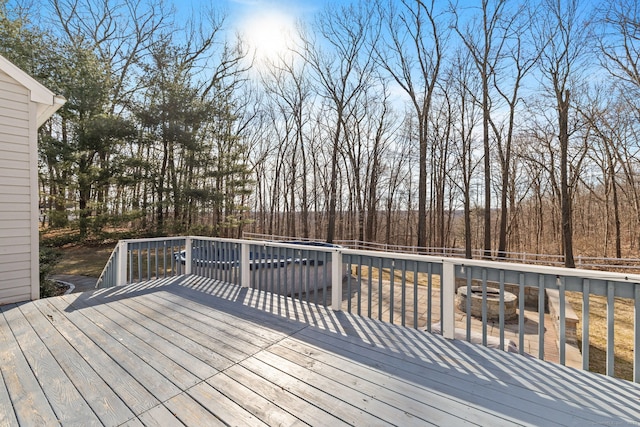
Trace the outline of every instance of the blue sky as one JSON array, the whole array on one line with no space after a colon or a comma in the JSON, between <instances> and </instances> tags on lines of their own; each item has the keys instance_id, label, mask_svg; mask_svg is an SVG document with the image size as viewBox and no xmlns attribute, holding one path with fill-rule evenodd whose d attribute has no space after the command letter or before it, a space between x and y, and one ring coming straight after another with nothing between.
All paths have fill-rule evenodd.
<instances>
[{"instance_id":1,"label":"blue sky","mask_svg":"<svg viewBox=\"0 0 640 427\"><path fill-rule=\"evenodd\" d=\"M174 0L174 3L178 9L184 8L198 10L209 5L211 5L218 10L226 11L228 15L228 23L233 26L239 25L249 19L268 13L276 13L285 14L295 19L308 17L313 14L326 5L330 1L306 0ZM345 4L349 2L344 0L342 1L333 1L330 3Z\"/></svg>"}]
</instances>

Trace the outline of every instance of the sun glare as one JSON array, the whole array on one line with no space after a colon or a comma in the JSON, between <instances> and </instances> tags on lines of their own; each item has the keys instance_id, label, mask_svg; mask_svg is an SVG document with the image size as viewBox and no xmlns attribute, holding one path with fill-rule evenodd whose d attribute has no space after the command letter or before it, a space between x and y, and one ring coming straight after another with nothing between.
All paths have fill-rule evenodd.
<instances>
[{"instance_id":1,"label":"sun glare","mask_svg":"<svg viewBox=\"0 0 640 427\"><path fill-rule=\"evenodd\" d=\"M255 55L257 62L273 62L282 57L286 57L290 51L290 43L295 33L294 18L282 12L270 11L254 15L245 20L242 26L241 35L248 47L251 55Z\"/></svg>"}]
</instances>

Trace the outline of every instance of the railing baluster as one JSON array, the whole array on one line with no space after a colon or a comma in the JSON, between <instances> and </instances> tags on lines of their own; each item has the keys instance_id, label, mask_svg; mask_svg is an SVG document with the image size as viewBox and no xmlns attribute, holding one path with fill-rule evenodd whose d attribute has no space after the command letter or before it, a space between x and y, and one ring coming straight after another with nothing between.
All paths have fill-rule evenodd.
<instances>
[{"instance_id":1,"label":"railing baluster","mask_svg":"<svg viewBox=\"0 0 640 427\"><path fill-rule=\"evenodd\" d=\"M136 250L137 248L138 268L138 281L142 281L142 254L141 245L138 244Z\"/></svg>"},{"instance_id":2,"label":"railing baluster","mask_svg":"<svg viewBox=\"0 0 640 427\"><path fill-rule=\"evenodd\" d=\"M310 281L310 253L308 249L302 250L302 258L304 261L303 263L301 259L301 280L303 280L305 291L305 299L306 303L309 303L310 293L313 288ZM317 292L317 284L315 284L315 288L316 288L315 292Z\"/></svg>"},{"instance_id":3,"label":"railing baluster","mask_svg":"<svg viewBox=\"0 0 640 427\"><path fill-rule=\"evenodd\" d=\"M358 255L358 262L357 289L357 305L358 303L357 312L358 316L362 316L362 309L361 311L362 305L361 293L362 281L362 255Z\"/></svg>"},{"instance_id":4,"label":"railing baluster","mask_svg":"<svg viewBox=\"0 0 640 427\"><path fill-rule=\"evenodd\" d=\"M390 276L390 285L389 306L389 310L390 316L389 323L394 324L394 297L395 291L394 287L395 269L395 259L391 259Z\"/></svg>"},{"instance_id":5,"label":"railing baluster","mask_svg":"<svg viewBox=\"0 0 640 427\"><path fill-rule=\"evenodd\" d=\"M640 313L640 284L636 283L634 286L634 344L633 351L634 349L633 364L633 381L637 383L640 382Z\"/></svg>"},{"instance_id":6,"label":"railing baluster","mask_svg":"<svg viewBox=\"0 0 640 427\"><path fill-rule=\"evenodd\" d=\"M499 345L501 350L505 350L505 338L504 334L505 326L505 297L504 293L505 291L504 274L505 274L504 270L500 270L499 277Z\"/></svg>"},{"instance_id":7,"label":"railing baluster","mask_svg":"<svg viewBox=\"0 0 640 427\"><path fill-rule=\"evenodd\" d=\"M560 328L559 347L560 364L565 365L566 363L566 334L565 295L565 280L563 276L562 278L558 278L560 313Z\"/></svg>"},{"instance_id":8,"label":"railing baluster","mask_svg":"<svg viewBox=\"0 0 640 427\"><path fill-rule=\"evenodd\" d=\"M276 286L275 277L276 271L282 268L280 258L276 254L276 248L270 246L269 251L269 257L271 260L271 268L269 272L269 289L275 290Z\"/></svg>"},{"instance_id":9,"label":"railing baluster","mask_svg":"<svg viewBox=\"0 0 640 427\"><path fill-rule=\"evenodd\" d=\"M323 286L323 304L326 308L327 304L327 287L330 282L331 284L331 280L329 280L331 272L330 272L328 267L329 263L330 256L331 256L328 252L324 252L324 258L323 269L324 273L323 275L323 279L325 282L325 286Z\"/></svg>"},{"instance_id":10,"label":"railing baluster","mask_svg":"<svg viewBox=\"0 0 640 427\"><path fill-rule=\"evenodd\" d=\"M352 290L351 286L352 280L352 261L351 263L352 258L351 255L345 255L345 259L348 260L348 270L350 274L348 275L347 280L347 312L351 314L352 308Z\"/></svg>"},{"instance_id":11,"label":"railing baluster","mask_svg":"<svg viewBox=\"0 0 640 427\"><path fill-rule=\"evenodd\" d=\"M159 277L159 272L158 267L159 261L158 246L159 242L157 241L156 241L154 246L155 268L155 278L158 279Z\"/></svg>"},{"instance_id":12,"label":"railing baluster","mask_svg":"<svg viewBox=\"0 0 640 427\"><path fill-rule=\"evenodd\" d=\"M427 327L427 331L431 332L431 326L433 322L432 310L433 306L433 300L432 296L433 294L432 269L432 265L430 262L427 266ZM440 294L442 294L442 284L441 282L440 290ZM442 313L441 311L440 322L442 319ZM380 293L380 300L382 297L382 293Z\"/></svg>"},{"instance_id":13,"label":"railing baluster","mask_svg":"<svg viewBox=\"0 0 640 427\"><path fill-rule=\"evenodd\" d=\"M296 297L302 301L302 295L304 291L303 274L303 267L302 263L303 255L302 251L298 249L295 249L299 263L300 268L298 270L297 281L295 275L296 269L294 269L294 276L295 290L293 294L292 292L292 297Z\"/></svg>"},{"instance_id":14,"label":"railing baluster","mask_svg":"<svg viewBox=\"0 0 640 427\"><path fill-rule=\"evenodd\" d=\"M285 272L284 277L284 290L282 294L287 295L289 290L288 283L288 277L289 275ZM293 250L289 248L285 248L285 258L288 262L290 258L293 263L293 256L289 257L289 253L293 251ZM287 270L284 271L288 271L289 271L288 267Z\"/></svg>"},{"instance_id":15,"label":"railing baluster","mask_svg":"<svg viewBox=\"0 0 640 427\"><path fill-rule=\"evenodd\" d=\"M472 275L473 267L469 266L467 267L466 288L466 293L467 297L465 302L466 308L465 306L466 320L466 338L469 343L471 340L471 307L472 297L471 299L472 293Z\"/></svg>"},{"instance_id":16,"label":"railing baluster","mask_svg":"<svg viewBox=\"0 0 640 427\"><path fill-rule=\"evenodd\" d=\"M524 345L525 331L524 327L525 313L525 277L523 273L519 273L519 298L518 305L519 303L518 323L519 339L518 346L519 354L524 354Z\"/></svg>"},{"instance_id":17,"label":"railing baluster","mask_svg":"<svg viewBox=\"0 0 640 427\"><path fill-rule=\"evenodd\" d=\"M482 274L482 345L486 347L487 345L487 269L483 267Z\"/></svg>"},{"instance_id":18,"label":"railing baluster","mask_svg":"<svg viewBox=\"0 0 640 427\"><path fill-rule=\"evenodd\" d=\"M147 244L147 271L146 280L150 280L151 276L151 243L150 240Z\"/></svg>"},{"instance_id":19,"label":"railing baluster","mask_svg":"<svg viewBox=\"0 0 640 427\"><path fill-rule=\"evenodd\" d=\"M405 327L406 319L406 260L402 259L401 288L401 325Z\"/></svg>"},{"instance_id":20,"label":"railing baluster","mask_svg":"<svg viewBox=\"0 0 640 427\"><path fill-rule=\"evenodd\" d=\"M582 361L584 370L589 370L590 339L589 327L590 295L590 283L589 279L584 279L582 285L583 285L582 290L583 295L582 304Z\"/></svg>"},{"instance_id":21,"label":"railing baluster","mask_svg":"<svg viewBox=\"0 0 640 427\"><path fill-rule=\"evenodd\" d=\"M419 318L418 314L419 312L419 303L418 284L419 280L418 273L418 261L413 262L414 267L413 274L413 285L414 305L413 309L414 315L414 324L413 326L416 330L419 326L418 322Z\"/></svg>"},{"instance_id":22,"label":"railing baluster","mask_svg":"<svg viewBox=\"0 0 640 427\"><path fill-rule=\"evenodd\" d=\"M383 258L379 256L378 261L378 320L382 320L383 304L382 306L383 300Z\"/></svg>"},{"instance_id":23,"label":"railing baluster","mask_svg":"<svg viewBox=\"0 0 640 427\"><path fill-rule=\"evenodd\" d=\"M539 273L538 284L538 310L539 314L538 331L538 343L539 347L538 352L538 358L544 361L544 333L545 299L545 292L544 275Z\"/></svg>"},{"instance_id":24,"label":"railing baluster","mask_svg":"<svg viewBox=\"0 0 640 427\"><path fill-rule=\"evenodd\" d=\"M607 334L606 373L607 376L614 376L614 361L615 357L614 334L614 313L615 305L614 294L615 290L613 282L607 281Z\"/></svg>"}]
</instances>

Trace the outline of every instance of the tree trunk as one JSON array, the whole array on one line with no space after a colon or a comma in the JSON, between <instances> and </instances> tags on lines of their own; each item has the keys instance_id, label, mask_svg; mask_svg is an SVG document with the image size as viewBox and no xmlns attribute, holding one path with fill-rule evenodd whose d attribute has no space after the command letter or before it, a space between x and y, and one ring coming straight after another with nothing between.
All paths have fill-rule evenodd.
<instances>
[{"instance_id":1,"label":"tree trunk","mask_svg":"<svg viewBox=\"0 0 640 427\"><path fill-rule=\"evenodd\" d=\"M575 264L573 250L573 233L572 210L572 201L569 186L568 167L568 151L569 135L568 131L569 109L569 102L570 94L568 89L563 92L557 91L557 98L559 129L560 157L560 169L561 175L560 179L561 201L562 238L566 268L575 268Z\"/></svg>"}]
</instances>

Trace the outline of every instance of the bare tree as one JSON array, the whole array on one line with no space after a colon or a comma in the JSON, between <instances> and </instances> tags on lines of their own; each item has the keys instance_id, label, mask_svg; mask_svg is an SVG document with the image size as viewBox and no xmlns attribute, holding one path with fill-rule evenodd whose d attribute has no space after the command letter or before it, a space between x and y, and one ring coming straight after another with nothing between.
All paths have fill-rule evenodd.
<instances>
[{"instance_id":1,"label":"bare tree","mask_svg":"<svg viewBox=\"0 0 640 427\"><path fill-rule=\"evenodd\" d=\"M303 49L300 53L314 72L314 76L323 96L330 102L334 115L332 134L332 148L327 231L326 242L333 242L336 232L336 212L339 171L338 166L340 146L344 133L347 110L366 87L372 71L373 62L371 52L376 36L371 13L366 3L360 3L334 8L327 8L317 19L314 28L321 37L320 41L307 32L302 34Z\"/></svg>"},{"instance_id":2,"label":"bare tree","mask_svg":"<svg viewBox=\"0 0 640 427\"><path fill-rule=\"evenodd\" d=\"M469 57L471 53L466 49L457 51L450 75L451 97L456 100L456 114L458 118L454 123L456 136L453 148L458 164L458 170L456 176L452 181L461 191L463 203L464 245L466 258L472 258L472 236L471 203L472 181L478 163L473 154L477 149L474 144L474 132L481 117L480 105L476 101L475 95L479 92L480 82Z\"/></svg>"},{"instance_id":3,"label":"bare tree","mask_svg":"<svg viewBox=\"0 0 640 427\"><path fill-rule=\"evenodd\" d=\"M492 244L492 226L491 213L492 207L491 198L492 188L490 127L491 119L492 101L490 92L492 79L494 78L498 64L503 54L503 50L506 42L505 31L508 31L511 24L508 19L504 20L503 14L506 6L506 0L482 0L478 16L471 19L461 19L461 10L458 4L452 4L450 7L455 19L454 28L469 51L480 77L481 85L480 101L482 108L482 118L484 165L484 256L490 259Z\"/></svg>"},{"instance_id":4,"label":"bare tree","mask_svg":"<svg viewBox=\"0 0 640 427\"><path fill-rule=\"evenodd\" d=\"M447 27L440 23L435 1L419 1L401 0L399 3L381 0L377 4L377 11L385 27L385 41L379 44L376 50L378 61L407 95L417 122L417 142L419 146L418 211L417 246L423 248L427 246L427 192L429 124L430 115L444 56L444 46L448 37Z\"/></svg>"},{"instance_id":5,"label":"bare tree","mask_svg":"<svg viewBox=\"0 0 640 427\"><path fill-rule=\"evenodd\" d=\"M563 249L566 267L575 268L573 241L573 212L571 188L570 139L573 132L577 129L578 123L572 122L575 118L575 114L572 115L572 104L580 83L579 76L580 67L584 64L586 49L587 23L582 14L577 0L562 2L555 0L544 0L542 7L543 17L537 24L536 41L541 50L541 70L545 84L546 90L555 103L559 162L559 185L561 208L561 222Z\"/></svg>"}]
</instances>

